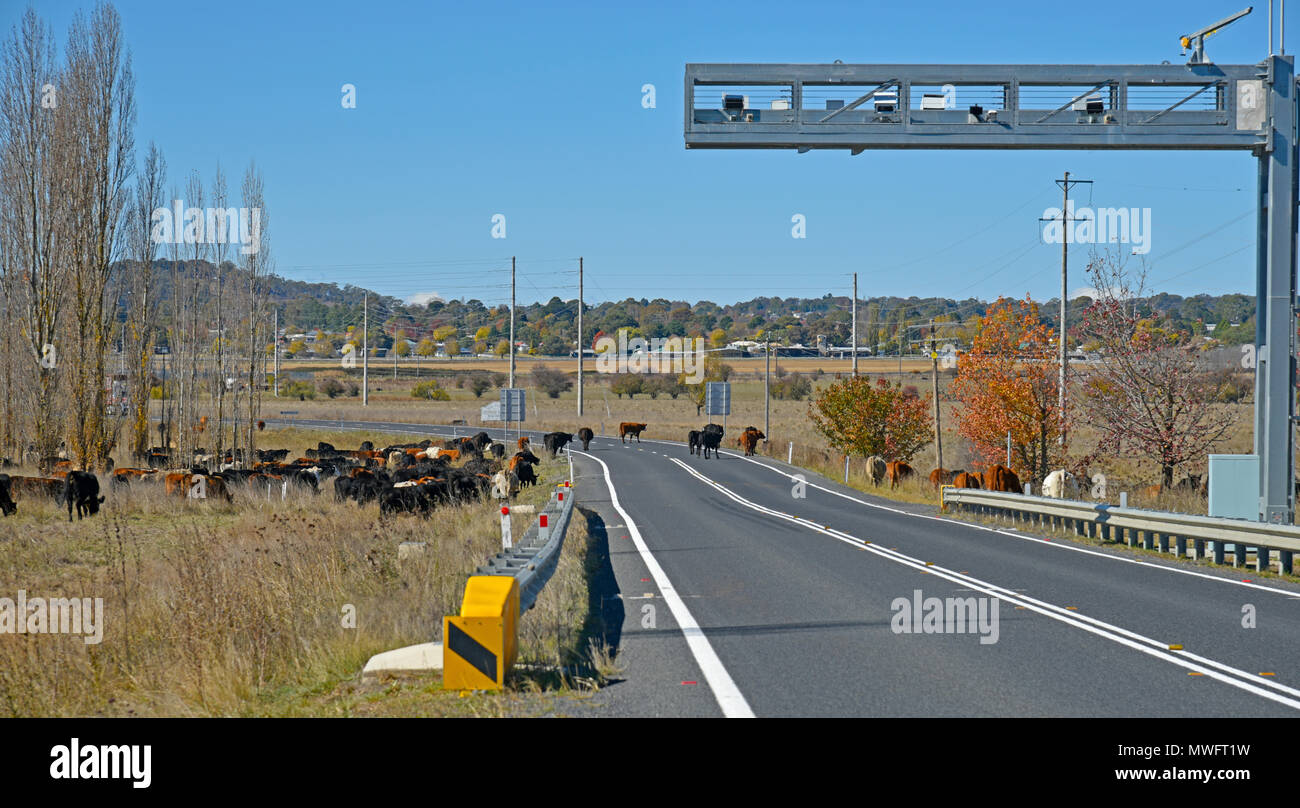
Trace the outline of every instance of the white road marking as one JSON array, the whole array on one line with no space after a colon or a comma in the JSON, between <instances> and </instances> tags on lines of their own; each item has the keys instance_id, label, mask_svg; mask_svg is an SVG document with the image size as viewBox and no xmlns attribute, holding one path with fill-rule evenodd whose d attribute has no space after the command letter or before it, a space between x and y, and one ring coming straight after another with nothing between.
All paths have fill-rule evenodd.
<instances>
[{"instance_id":1,"label":"white road marking","mask_svg":"<svg viewBox=\"0 0 1300 808\"><path fill-rule=\"evenodd\" d=\"M806 527L900 564L958 583L966 584L974 589L1153 657L1204 675L1266 699L1300 710L1300 701L1282 694L1300 696L1300 691L1216 661L1185 652L1169 652L1169 643L1157 641L1126 629L1016 592L1012 590L942 567L929 565L925 562L897 551L885 549L838 530L822 527L806 520L796 520L787 515L744 498L674 458L675 463L700 480L735 502L753 510ZM1267 690L1258 685L1269 685L1282 693Z\"/></svg>"},{"instance_id":2,"label":"white road marking","mask_svg":"<svg viewBox=\"0 0 1300 808\"><path fill-rule=\"evenodd\" d=\"M1269 592L1295 598L1296 592L1285 590L1168 565L1128 558L1075 545L1069 542L1055 541L1006 529L995 528L975 523L918 513L866 501L820 485L807 479L804 485L865 506L909 517L942 522L951 525L958 525L1032 542L1045 546L1081 553L1124 563L1141 564L1146 567ZM794 476L772 466L744 456L728 453L730 457L747 461L792 480Z\"/></svg>"},{"instance_id":3,"label":"white road marking","mask_svg":"<svg viewBox=\"0 0 1300 808\"><path fill-rule=\"evenodd\" d=\"M599 463L603 470L612 505L625 521L626 527L643 561L659 589L682 633L695 660L711 689L725 717L751 718L755 715L722 663L698 624L673 586L670 580L649 549L630 515L621 505L607 464L595 456L584 452L578 452Z\"/></svg>"}]
</instances>

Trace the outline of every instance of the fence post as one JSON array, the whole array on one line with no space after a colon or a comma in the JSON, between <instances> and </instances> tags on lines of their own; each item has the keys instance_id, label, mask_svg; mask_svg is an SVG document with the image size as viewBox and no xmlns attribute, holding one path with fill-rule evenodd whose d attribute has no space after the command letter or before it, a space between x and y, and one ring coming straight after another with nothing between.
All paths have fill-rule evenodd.
<instances>
[{"instance_id":1,"label":"fence post","mask_svg":"<svg viewBox=\"0 0 1300 808\"><path fill-rule=\"evenodd\" d=\"M793 441L789 442L788 450L787 463L792 464Z\"/></svg>"},{"instance_id":2,"label":"fence post","mask_svg":"<svg viewBox=\"0 0 1300 808\"><path fill-rule=\"evenodd\" d=\"M550 529L548 525L548 514L542 513L539 518L538 539L538 544L545 544L549 539L550 533Z\"/></svg>"},{"instance_id":3,"label":"fence post","mask_svg":"<svg viewBox=\"0 0 1300 808\"><path fill-rule=\"evenodd\" d=\"M510 515L508 506L502 506L501 511L501 526L502 544L503 550L508 550L512 548L513 544L512 540Z\"/></svg>"}]
</instances>

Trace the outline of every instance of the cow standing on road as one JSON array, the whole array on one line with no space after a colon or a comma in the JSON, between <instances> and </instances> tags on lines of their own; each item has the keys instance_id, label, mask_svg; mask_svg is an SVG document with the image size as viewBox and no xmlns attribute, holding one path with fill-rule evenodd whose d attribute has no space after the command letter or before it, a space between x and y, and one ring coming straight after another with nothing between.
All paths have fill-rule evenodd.
<instances>
[{"instance_id":1,"label":"cow standing on road","mask_svg":"<svg viewBox=\"0 0 1300 808\"><path fill-rule=\"evenodd\" d=\"M622 422L619 426L620 441L626 443L625 439L628 435L634 437L639 444L640 440L640 434L649 426L645 423Z\"/></svg>"},{"instance_id":2,"label":"cow standing on road","mask_svg":"<svg viewBox=\"0 0 1300 808\"><path fill-rule=\"evenodd\" d=\"M766 435L760 430L752 426L747 428L741 436L739 440L740 445L744 450L746 456L753 456L760 440L766 440Z\"/></svg>"},{"instance_id":3,"label":"cow standing on road","mask_svg":"<svg viewBox=\"0 0 1300 808\"><path fill-rule=\"evenodd\" d=\"M710 455L710 450L716 456L718 453L723 438L724 432L723 428L719 425L714 423L709 423L701 431L700 437L702 453L703 457L707 459Z\"/></svg>"}]
</instances>

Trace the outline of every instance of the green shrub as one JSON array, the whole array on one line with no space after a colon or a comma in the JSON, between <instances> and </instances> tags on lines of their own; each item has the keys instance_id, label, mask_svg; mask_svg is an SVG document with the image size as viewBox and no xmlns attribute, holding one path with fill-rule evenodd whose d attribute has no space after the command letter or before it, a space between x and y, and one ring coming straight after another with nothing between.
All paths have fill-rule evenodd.
<instances>
[{"instance_id":1,"label":"green shrub","mask_svg":"<svg viewBox=\"0 0 1300 808\"><path fill-rule=\"evenodd\" d=\"M448 392L441 387L437 381L433 380L419 382L411 388L411 397L429 400L446 401L450 400L450 396Z\"/></svg>"}]
</instances>

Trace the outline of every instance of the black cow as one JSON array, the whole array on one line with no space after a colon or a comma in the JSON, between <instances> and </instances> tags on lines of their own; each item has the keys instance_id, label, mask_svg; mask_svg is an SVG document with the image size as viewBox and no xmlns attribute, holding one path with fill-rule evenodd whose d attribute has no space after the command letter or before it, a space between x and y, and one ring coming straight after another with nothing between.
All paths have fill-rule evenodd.
<instances>
[{"instance_id":1,"label":"black cow","mask_svg":"<svg viewBox=\"0 0 1300 808\"><path fill-rule=\"evenodd\" d=\"M533 485L537 485L537 478L533 466L525 462L521 462L515 466L514 472L518 478L521 486Z\"/></svg>"},{"instance_id":2,"label":"black cow","mask_svg":"<svg viewBox=\"0 0 1300 808\"><path fill-rule=\"evenodd\" d=\"M688 439L689 453L692 455L698 454L701 447L701 432L698 430L690 430L688 433Z\"/></svg>"},{"instance_id":3,"label":"black cow","mask_svg":"<svg viewBox=\"0 0 1300 808\"><path fill-rule=\"evenodd\" d=\"M78 521L85 516L93 515L98 512L100 503L104 502L104 497L99 494L100 488L96 475L90 472L73 470L69 472L65 480L64 491L64 499L68 507L69 521L71 523L74 504L76 508Z\"/></svg>"},{"instance_id":4,"label":"black cow","mask_svg":"<svg viewBox=\"0 0 1300 808\"><path fill-rule=\"evenodd\" d=\"M491 445L492 440L486 431L481 431L474 435L472 439L479 453L483 452L483 449Z\"/></svg>"},{"instance_id":5,"label":"black cow","mask_svg":"<svg viewBox=\"0 0 1300 808\"><path fill-rule=\"evenodd\" d=\"M504 457L505 447L503 443L492 443L490 446L490 451L494 458L499 460Z\"/></svg>"},{"instance_id":6,"label":"black cow","mask_svg":"<svg viewBox=\"0 0 1300 808\"><path fill-rule=\"evenodd\" d=\"M560 450L574 438L573 433L556 432L547 433L544 437L544 446L548 452L549 450L554 458Z\"/></svg>"},{"instance_id":7,"label":"black cow","mask_svg":"<svg viewBox=\"0 0 1300 808\"><path fill-rule=\"evenodd\" d=\"M723 437L724 431L722 427L718 424L710 423L701 430L700 437L703 457L707 459L710 451L717 455Z\"/></svg>"},{"instance_id":8,"label":"black cow","mask_svg":"<svg viewBox=\"0 0 1300 808\"><path fill-rule=\"evenodd\" d=\"M594 433L590 428L584 427L578 430L577 434L578 438L582 443L584 452L585 451L589 450L590 441L594 438Z\"/></svg>"},{"instance_id":9,"label":"black cow","mask_svg":"<svg viewBox=\"0 0 1300 808\"><path fill-rule=\"evenodd\" d=\"M6 517L15 514L17 510L17 506L12 499L11 492L11 483L9 475L5 474L0 474L0 509Z\"/></svg>"},{"instance_id":10,"label":"black cow","mask_svg":"<svg viewBox=\"0 0 1300 808\"><path fill-rule=\"evenodd\" d=\"M431 507L431 502L420 486L411 484L387 488L379 493L379 502L381 515L401 512L427 514Z\"/></svg>"},{"instance_id":11,"label":"black cow","mask_svg":"<svg viewBox=\"0 0 1300 808\"><path fill-rule=\"evenodd\" d=\"M335 497L337 501L351 499L361 504L377 499L380 493L385 487L383 482L374 475L355 477L339 477L334 480Z\"/></svg>"}]
</instances>

